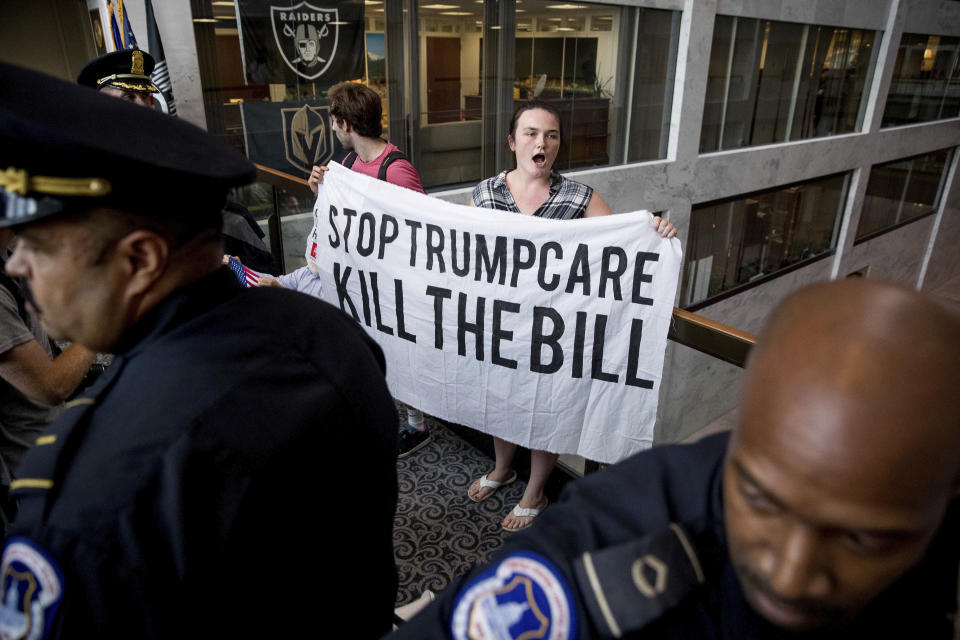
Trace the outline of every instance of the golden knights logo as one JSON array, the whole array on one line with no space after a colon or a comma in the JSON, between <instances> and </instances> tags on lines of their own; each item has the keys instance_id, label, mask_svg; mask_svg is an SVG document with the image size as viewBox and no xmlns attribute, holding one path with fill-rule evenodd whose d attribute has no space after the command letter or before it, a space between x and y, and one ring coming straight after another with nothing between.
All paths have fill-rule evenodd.
<instances>
[{"instance_id":1,"label":"golden knights logo","mask_svg":"<svg viewBox=\"0 0 960 640\"><path fill-rule=\"evenodd\" d=\"M318 107L303 105L302 107L281 109L285 155L288 162L308 174L314 164L326 164L334 152L333 132L329 125L328 107Z\"/></svg>"},{"instance_id":2,"label":"golden knights logo","mask_svg":"<svg viewBox=\"0 0 960 640\"><path fill-rule=\"evenodd\" d=\"M334 8L319 8L304 2L292 7L281 7L271 6L271 20L276 44L286 64L298 75L309 80L314 80L323 74L330 66L336 54L340 22L338 10Z\"/></svg>"}]
</instances>

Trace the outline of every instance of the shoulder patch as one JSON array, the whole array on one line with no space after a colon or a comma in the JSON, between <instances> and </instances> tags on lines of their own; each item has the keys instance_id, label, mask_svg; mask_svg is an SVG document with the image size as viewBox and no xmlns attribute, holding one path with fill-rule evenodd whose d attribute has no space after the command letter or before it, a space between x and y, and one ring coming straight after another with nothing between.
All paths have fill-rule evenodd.
<instances>
[{"instance_id":1,"label":"shoulder patch","mask_svg":"<svg viewBox=\"0 0 960 640\"><path fill-rule=\"evenodd\" d=\"M55 562L32 542L23 538L11 538L4 547L0 571L0 639L21 638L28 640L39 640L47 637L52 621L63 595L63 576Z\"/></svg>"},{"instance_id":2,"label":"shoulder patch","mask_svg":"<svg viewBox=\"0 0 960 640\"><path fill-rule=\"evenodd\" d=\"M577 613L570 590L563 575L544 557L532 552L516 552L470 581L459 593L454 603L451 625L452 636L456 639L523 639L566 640L577 636Z\"/></svg>"},{"instance_id":3,"label":"shoulder patch","mask_svg":"<svg viewBox=\"0 0 960 640\"><path fill-rule=\"evenodd\" d=\"M669 528L662 532L615 546L584 553L573 562L574 576L587 614L602 638L620 637L640 630L678 605L699 585L705 581L702 569L688 534L678 525L671 523Z\"/></svg>"}]
</instances>

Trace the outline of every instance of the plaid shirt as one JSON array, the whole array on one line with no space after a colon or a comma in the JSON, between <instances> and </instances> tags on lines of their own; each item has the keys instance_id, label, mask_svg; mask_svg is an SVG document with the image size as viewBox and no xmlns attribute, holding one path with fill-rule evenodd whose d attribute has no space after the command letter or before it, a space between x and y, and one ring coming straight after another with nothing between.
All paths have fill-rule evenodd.
<instances>
[{"instance_id":1,"label":"plaid shirt","mask_svg":"<svg viewBox=\"0 0 960 640\"><path fill-rule=\"evenodd\" d=\"M548 199L534 212L533 216L556 219L573 219L583 217L593 193L593 189L586 185L568 179L556 172L551 172ZM496 176L481 181L475 188L472 195L473 202L476 207L490 208L500 210L520 212L506 184L506 170Z\"/></svg>"}]
</instances>

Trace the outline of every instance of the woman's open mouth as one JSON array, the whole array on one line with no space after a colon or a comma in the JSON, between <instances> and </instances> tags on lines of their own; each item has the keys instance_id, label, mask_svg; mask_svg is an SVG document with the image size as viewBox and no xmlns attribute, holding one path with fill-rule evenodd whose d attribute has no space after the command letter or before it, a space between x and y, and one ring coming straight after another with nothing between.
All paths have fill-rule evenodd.
<instances>
[{"instance_id":1,"label":"woman's open mouth","mask_svg":"<svg viewBox=\"0 0 960 640\"><path fill-rule=\"evenodd\" d=\"M532 158L533 162L538 166L542 167L545 163L546 157L545 159L545 154L541 153L536 153Z\"/></svg>"}]
</instances>

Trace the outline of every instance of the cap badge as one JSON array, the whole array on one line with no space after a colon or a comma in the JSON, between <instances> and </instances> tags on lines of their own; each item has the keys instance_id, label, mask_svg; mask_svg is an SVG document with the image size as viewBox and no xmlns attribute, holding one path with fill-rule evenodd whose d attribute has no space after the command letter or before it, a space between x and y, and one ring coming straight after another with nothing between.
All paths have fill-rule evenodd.
<instances>
[{"instance_id":1,"label":"cap badge","mask_svg":"<svg viewBox=\"0 0 960 640\"><path fill-rule=\"evenodd\" d=\"M132 53L131 74L144 75L144 60L142 51L138 50L134 50Z\"/></svg>"},{"instance_id":2,"label":"cap badge","mask_svg":"<svg viewBox=\"0 0 960 640\"><path fill-rule=\"evenodd\" d=\"M4 187L6 191L20 195L27 195L28 173L24 170L10 167L0 173L0 186Z\"/></svg>"}]
</instances>

